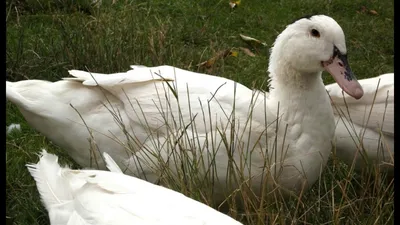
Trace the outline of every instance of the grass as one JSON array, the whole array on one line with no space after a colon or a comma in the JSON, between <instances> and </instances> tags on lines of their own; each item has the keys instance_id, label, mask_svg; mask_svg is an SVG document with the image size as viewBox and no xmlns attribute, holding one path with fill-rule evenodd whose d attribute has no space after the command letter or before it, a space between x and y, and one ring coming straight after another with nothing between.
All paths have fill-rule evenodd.
<instances>
[{"instance_id":1,"label":"grass","mask_svg":"<svg viewBox=\"0 0 400 225\"><path fill-rule=\"evenodd\" d=\"M332 16L342 27L346 35L349 61L353 71L359 79L366 78L393 71L394 44L393 1L348 1L344 0L322 1L295 0L269 1L243 1L235 10L230 9L227 0L213 1L200 0L196 1L181 0L171 1L154 0L150 1L118 1L114 4L104 2L100 7L91 6L87 1L60 1L59 5L47 0L32 0L18 1L6 0L7 26L7 80L14 81L25 79L42 79L55 81L67 75L67 69L80 69L106 73L128 70L130 65L156 66L166 64L195 71L205 72L232 79L250 87L256 84L258 88L265 78L268 61L268 50L276 37L288 23L306 14L320 13ZM233 217L243 220L247 224L283 224L288 222L310 224L394 224L394 194L393 182L379 182L381 175L367 172L357 173L333 156L319 181L300 200L272 201L269 206L245 209L246 218L233 207L229 212ZM61 163L73 164L66 152L54 145L27 124L15 106L7 102L6 109L6 124L20 123L23 131L10 134L6 139L6 215L13 218L15 224L49 224L47 214L40 202L35 185L24 164L37 161L36 154L42 147L60 155ZM266 42L268 47L260 48L256 57L251 57L240 51L238 57L226 57L207 69L195 66L219 52L230 48L247 47L239 38L240 33ZM334 79L324 74L325 83L331 83ZM188 192L195 198L201 200L197 192ZM367 10L375 10L379 15L370 14ZM368 9L363 13L362 5ZM173 189L186 188L182 186Z\"/></svg>"}]
</instances>

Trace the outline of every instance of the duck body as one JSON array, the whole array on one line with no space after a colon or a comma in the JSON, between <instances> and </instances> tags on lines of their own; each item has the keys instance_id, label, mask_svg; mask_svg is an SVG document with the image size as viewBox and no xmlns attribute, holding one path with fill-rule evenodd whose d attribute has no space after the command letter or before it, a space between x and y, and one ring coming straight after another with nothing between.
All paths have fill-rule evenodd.
<instances>
[{"instance_id":1,"label":"duck body","mask_svg":"<svg viewBox=\"0 0 400 225\"><path fill-rule=\"evenodd\" d=\"M107 166L112 171L90 170L73 170L67 167L62 168L58 163L58 157L43 150L40 155L39 163L27 165L28 169L35 181L43 203L49 214L50 224L55 225L71 224L78 225L121 225L125 224L152 225L159 225L200 224L209 225L216 224L241 225L241 223L226 215L217 211L210 207L174 191L122 173L122 172L108 154L104 154L107 162Z\"/></svg>"},{"instance_id":2,"label":"duck body","mask_svg":"<svg viewBox=\"0 0 400 225\"><path fill-rule=\"evenodd\" d=\"M274 98L264 98L263 93L254 91L244 86L224 78L195 73L168 66L147 68L143 67L137 67L130 71L132 77L138 77L144 74L153 74L151 80L159 74L168 79L174 80L169 82L169 86L161 81L153 80L147 84L139 84L131 83L119 85L115 83L102 83L101 78L97 78L97 74L91 74L81 71L69 71L72 75L77 77L68 80L81 81L85 85L97 84L123 101L124 109L130 120L133 128L132 133L138 133L143 136L136 136L145 146L136 154L128 159L122 160L124 165L133 165L139 160L136 156L148 149L154 149L166 143L153 143L149 136L170 137L171 130L179 131L176 136L185 128L189 138L194 136L201 141L197 147L195 141L189 139L202 155L203 160L215 155L218 178L221 184L227 182L225 178L228 168L228 147L223 144L224 138L235 147L232 154L234 160L239 162L244 153L249 151L246 146L254 151L249 159L250 164L244 165L247 171L248 178L252 176L254 185L261 182L262 177L266 171L262 167L267 159L278 172L271 166L278 183L290 190L302 190L305 181L304 174L297 172L303 163L310 166L302 167L308 177L317 177L321 170L321 164L311 162L320 162L324 165L328 157L329 151L320 153L319 149L329 149L330 144L329 137L333 136L334 128L332 111L321 78L317 78L314 85L306 89L314 88L319 94L300 94L291 89L291 94ZM142 177L147 176L154 183L159 176L151 176L150 169L142 174L134 174ZM168 159L168 152L165 148L160 150L164 162ZM236 134L235 140L230 140L232 131ZM276 122L278 112L280 116L277 129ZM179 120L180 126L171 129ZM179 102L172 93L177 93ZM293 169L281 169L284 167L293 167ZM145 161L157 161L153 158ZM96 82L92 81L91 76L95 78ZM129 99L125 96L135 96ZM296 112L290 114L281 112ZM144 153L140 158L146 158ZM218 188L227 191L225 187ZM217 131L224 131L222 135ZM315 136L322 137L315 140ZM149 129L155 133L150 134ZM85 77L89 80L82 81ZM173 92L170 87L175 87ZM252 120L248 121L249 116Z\"/></svg>"},{"instance_id":3,"label":"duck body","mask_svg":"<svg viewBox=\"0 0 400 225\"><path fill-rule=\"evenodd\" d=\"M336 155L349 165L354 164L354 168L360 171L365 168L367 163L374 165L378 165L382 171L393 172L394 154L394 73L387 73L376 77L365 79L359 81L363 88L365 94L361 99L355 100L346 94L342 94L340 87L336 84L327 85L326 88L332 100L336 124L335 137L335 141Z\"/></svg>"},{"instance_id":4,"label":"duck body","mask_svg":"<svg viewBox=\"0 0 400 225\"><path fill-rule=\"evenodd\" d=\"M90 145L87 139L91 137L81 118L85 119L100 152L108 152L127 173L152 182L158 182L166 165L175 174L179 173L181 157L171 157L173 152L186 155L206 166L198 171L204 176L212 170L218 182L213 182L217 199L222 200L244 182L227 182L232 160L243 173L243 178L255 194L260 196L264 179L268 179L267 188L278 186L285 190L297 193L306 190L317 180L329 157L335 127L332 109L321 76L322 71L325 67L350 95L360 98L362 91L347 64L344 36L340 27L331 17L315 16L299 20L288 26L278 37L271 52L269 68L270 78L270 93L254 91L229 79L192 72L169 66L150 67L134 66L127 72L107 75L74 70L68 72L74 77L52 83L45 81L20 81L15 83L7 82L7 98L18 106L29 123L55 143L68 151L69 155L83 167L94 166L88 162L97 161L100 168L105 169L98 153L89 151ZM324 36L313 37L317 28ZM90 160L92 154L98 160ZM293 49L286 46L298 46ZM346 80L341 74L346 73Z\"/></svg>"},{"instance_id":5,"label":"duck body","mask_svg":"<svg viewBox=\"0 0 400 225\"><path fill-rule=\"evenodd\" d=\"M70 73L81 77L54 82L40 81L24 81L8 84L7 89L12 89L21 94L23 88L29 88L29 93L37 93L23 98L27 101L43 101L32 105L40 107L35 110L19 107L29 124L65 150L82 167L98 167L105 170L105 163L101 158L95 147L91 151L91 135L100 152L108 152L127 173L154 182L158 182L161 165L158 164L160 155L163 162L167 162L171 152L179 150L177 146L172 146L166 139L176 140L185 127L186 149L195 148L198 152L198 160L204 160L207 166L211 155L215 157L217 175L220 185L215 187L215 191L222 195L238 187L239 183L229 188L224 186L229 165L228 148L223 142L225 138L234 148L232 156L235 161L239 161L249 149L253 149L251 156L245 164L247 179L252 175L254 191L260 191L259 183L269 168L271 173L276 172L276 182L290 190L302 190L305 179L298 169L302 163L307 176L316 179L329 154L329 139L333 134L333 115L329 109L329 98L322 94L298 97L294 92L280 101L278 112L278 98L271 101L261 92L257 92L225 78L196 73L168 66L158 67L137 67L125 73L123 79L145 75L149 75L149 81L123 84L113 83L105 84L92 73L99 86L86 85L82 77L90 74L83 71L74 71ZM327 121L332 121L330 130L320 128ZM277 167L262 168L266 160ZM162 81L153 73L162 74L164 78L174 81ZM170 167L176 174L175 161L170 160ZM277 113L282 115L278 122L278 130L276 126ZM147 153L157 149L157 157ZM47 112L42 107L51 102ZM230 140L232 131L235 135L237 140ZM285 115L284 111L291 111L297 113ZM315 135L321 136L317 141L313 140ZM115 73L102 76L114 77ZM309 100L314 96L318 96L315 101ZM318 100L321 104L309 104ZM321 153L320 147L328 150ZM133 152L126 146L133 146ZM321 87L319 92L326 91ZM314 118L322 118L318 122ZM140 169L136 166L140 161ZM285 164L281 162L284 156ZM170 87L175 87L173 92ZM124 134L124 129L129 135Z\"/></svg>"}]
</instances>

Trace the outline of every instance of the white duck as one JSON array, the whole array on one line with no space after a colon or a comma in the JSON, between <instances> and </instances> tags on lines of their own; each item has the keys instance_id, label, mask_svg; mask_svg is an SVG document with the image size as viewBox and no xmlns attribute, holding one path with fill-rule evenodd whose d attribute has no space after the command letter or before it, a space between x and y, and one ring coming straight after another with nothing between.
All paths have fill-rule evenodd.
<instances>
[{"instance_id":1,"label":"white duck","mask_svg":"<svg viewBox=\"0 0 400 225\"><path fill-rule=\"evenodd\" d=\"M178 157L171 157L171 151L187 155L206 165L215 164L213 168L205 167L199 174L215 178L214 187L216 201L220 201L246 181L258 196L261 192L262 183L268 183L267 188L273 188L277 185L286 190L297 192L305 190L317 180L329 157L335 128L333 111L320 74L325 68L348 94L358 99L363 95L362 89L349 67L344 33L335 20L324 14L300 19L289 25L277 38L271 51L269 66L270 90L269 97L226 78L192 72L169 66L150 67L134 66L126 72L107 75L74 70L68 72L76 78L68 78L54 83L38 80L7 82L6 98L17 105L29 124L68 152L71 157L83 167L97 166L104 170L105 166L96 150L89 151L91 144L86 139L93 137L100 152L108 152L127 173L154 182L161 177L167 163L174 174L182 174ZM235 182L226 174L231 172L230 157L235 160L234 166L244 172L241 180ZM82 118L90 129L90 133L83 122Z\"/></svg>"},{"instance_id":2,"label":"white duck","mask_svg":"<svg viewBox=\"0 0 400 225\"><path fill-rule=\"evenodd\" d=\"M394 73L388 73L373 78L358 80L364 91L364 95L360 100L355 100L345 93L343 93L340 87L335 83L325 86L331 98L337 125L335 132L335 139L336 155L350 165L354 163L356 171L365 168L367 162L372 162L372 165L379 165L383 171L393 172L394 158Z\"/></svg>"},{"instance_id":3,"label":"white duck","mask_svg":"<svg viewBox=\"0 0 400 225\"><path fill-rule=\"evenodd\" d=\"M110 171L94 170L73 170L67 167L61 168L57 156L42 150L39 162L35 164L27 164L28 169L35 181L43 203L49 214L50 224L55 225L121 225L125 224L148 225L186 225L190 224L213 225L225 224L230 225L241 225L243 224L226 215L206 205L177 192L122 173L119 167L107 153L103 154L108 167Z\"/></svg>"}]
</instances>

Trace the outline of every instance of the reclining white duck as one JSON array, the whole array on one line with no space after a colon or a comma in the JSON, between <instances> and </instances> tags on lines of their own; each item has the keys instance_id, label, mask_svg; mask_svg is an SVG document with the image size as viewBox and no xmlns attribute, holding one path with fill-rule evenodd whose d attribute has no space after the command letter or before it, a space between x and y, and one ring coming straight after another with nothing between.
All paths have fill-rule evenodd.
<instances>
[{"instance_id":1,"label":"reclining white duck","mask_svg":"<svg viewBox=\"0 0 400 225\"><path fill-rule=\"evenodd\" d=\"M7 82L7 99L17 105L29 124L62 148L82 167L97 167L107 169L98 152L89 150L92 146L88 141L92 136L100 152L107 152L126 173L154 182L162 178L163 167L158 158L162 157L173 173L177 174L180 168L179 159L171 157L171 151L185 152L200 162L201 155L205 165L214 162L215 166L211 170L207 165L200 174L210 176L211 172L217 180L213 186L217 197L224 197L239 186L241 182L231 183L227 181L231 157L244 174L243 180L247 180L255 194L261 194L262 179L268 179L268 188L277 185L286 190L297 192L310 187L318 178L327 161L331 151L331 142L336 128L332 108L321 77L323 69L329 72L344 91L356 99L363 97L363 90L349 67L344 33L336 21L326 15L316 15L300 19L289 25L277 38L271 51L268 70L270 91L268 96L225 78L192 72L169 66L150 67L134 66L127 72L112 74L102 74L73 70L68 72L74 77L55 82L39 80L30 80L15 82ZM178 147L178 141L186 141L186 146ZM165 144L173 138L176 142ZM82 119L91 130L87 129ZM110 111L116 112L113 116Z\"/></svg>"}]
</instances>

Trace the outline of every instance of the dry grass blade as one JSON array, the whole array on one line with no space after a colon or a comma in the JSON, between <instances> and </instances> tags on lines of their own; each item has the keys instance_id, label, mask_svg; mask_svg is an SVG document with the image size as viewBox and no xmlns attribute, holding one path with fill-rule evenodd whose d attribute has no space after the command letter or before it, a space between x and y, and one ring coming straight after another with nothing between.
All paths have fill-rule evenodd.
<instances>
[{"instance_id":1,"label":"dry grass blade","mask_svg":"<svg viewBox=\"0 0 400 225\"><path fill-rule=\"evenodd\" d=\"M243 51L246 55L253 57L255 57L255 55L250 49L242 47L238 48Z\"/></svg>"},{"instance_id":2,"label":"dry grass blade","mask_svg":"<svg viewBox=\"0 0 400 225\"><path fill-rule=\"evenodd\" d=\"M249 45L253 48L256 48L262 46L267 46L267 44L266 43L254 38L241 34L240 33L241 40L248 44Z\"/></svg>"},{"instance_id":3,"label":"dry grass blade","mask_svg":"<svg viewBox=\"0 0 400 225\"><path fill-rule=\"evenodd\" d=\"M230 49L228 49L226 50L221 51L216 54L211 58L201 63L197 64L198 67L200 67L210 68L214 65L217 60L222 59L228 56L232 56L236 57L238 53L236 53L238 52Z\"/></svg>"}]
</instances>

